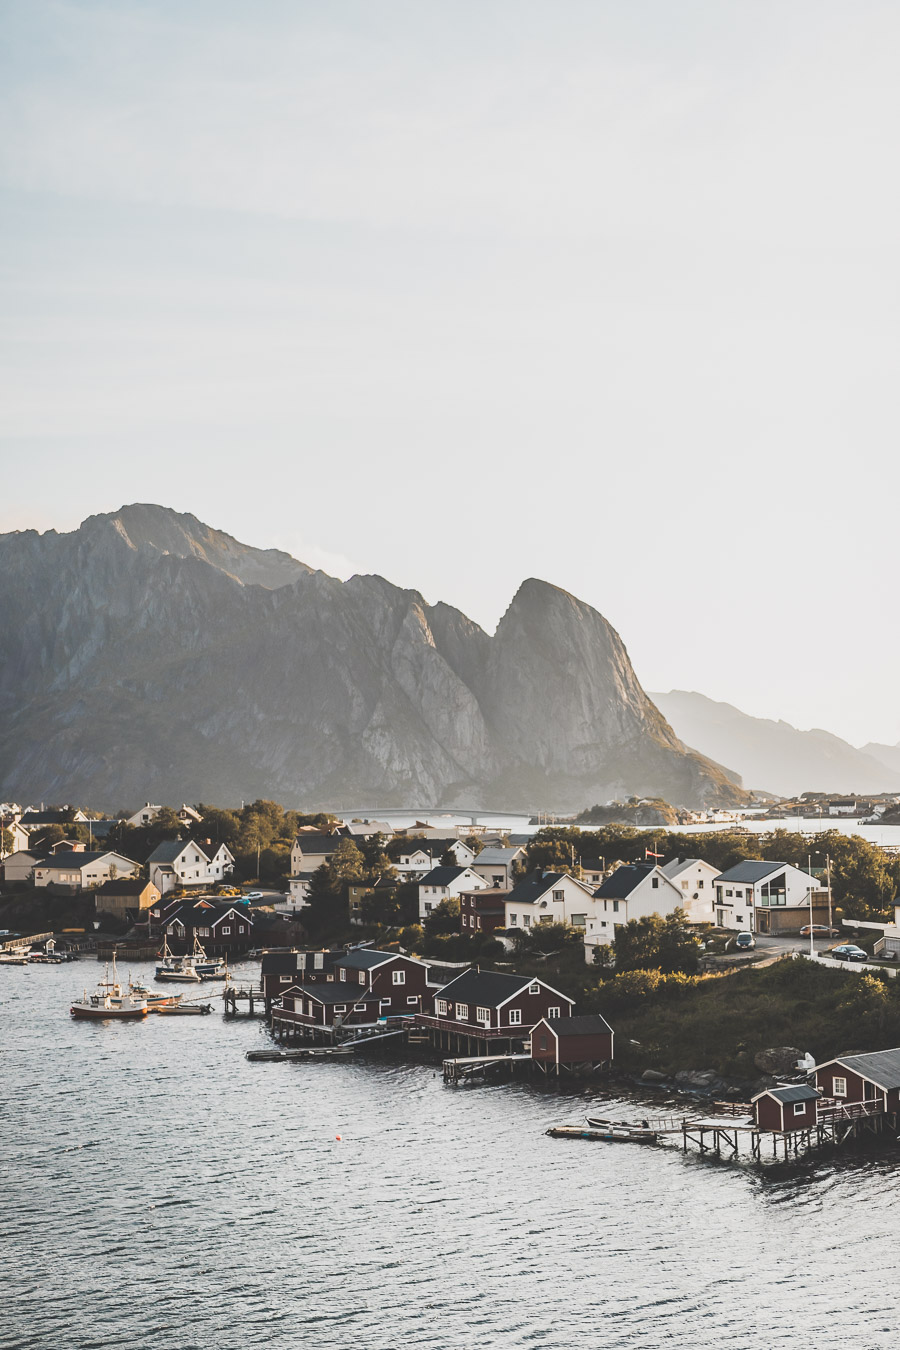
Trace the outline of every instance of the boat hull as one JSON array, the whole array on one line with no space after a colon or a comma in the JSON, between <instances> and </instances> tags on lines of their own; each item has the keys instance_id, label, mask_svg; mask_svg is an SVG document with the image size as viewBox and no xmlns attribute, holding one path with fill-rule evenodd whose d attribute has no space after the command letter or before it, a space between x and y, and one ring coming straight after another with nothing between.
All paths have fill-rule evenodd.
<instances>
[{"instance_id":1,"label":"boat hull","mask_svg":"<svg viewBox=\"0 0 900 1350\"><path fill-rule=\"evenodd\" d=\"M132 1009L110 1008L90 1008L77 1005L71 1005L70 1012L73 1017L88 1020L138 1020L147 1016L148 1011L146 1007Z\"/></svg>"}]
</instances>

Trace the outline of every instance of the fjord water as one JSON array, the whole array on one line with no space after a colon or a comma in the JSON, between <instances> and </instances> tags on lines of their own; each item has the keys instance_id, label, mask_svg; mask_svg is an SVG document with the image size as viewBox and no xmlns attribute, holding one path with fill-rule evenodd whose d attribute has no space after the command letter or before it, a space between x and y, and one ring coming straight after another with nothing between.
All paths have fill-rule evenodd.
<instances>
[{"instance_id":1,"label":"fjord water","mask_svg":"<svg viewBox=\"0 0 900 1350\"><path fill-rule=\"evenodd\" d=\"M69 1001L103 969L87 960L75 966L0 969L0 1118L3 1177L0 1205L0 1346L5 1350L102 1350L347 1349L562 1347L876 1347L896 1340L900 1297L895 1271L900 1147L850 1153L788 1167L714 1164L679 1151L552 1140L543 1135L548 1124L580 1118L587 1104L582 1094L561 1097L522 1084L470 1089L444 1087L437 1067L388 1059L326 1064L250 1063L244 1052L270 1043L258 1019L155 1018L139 1024L84 1025L68 1018ZM606 1108L633 1113L634 1107L592 1090Z\"/></svg>"}]
</instances>

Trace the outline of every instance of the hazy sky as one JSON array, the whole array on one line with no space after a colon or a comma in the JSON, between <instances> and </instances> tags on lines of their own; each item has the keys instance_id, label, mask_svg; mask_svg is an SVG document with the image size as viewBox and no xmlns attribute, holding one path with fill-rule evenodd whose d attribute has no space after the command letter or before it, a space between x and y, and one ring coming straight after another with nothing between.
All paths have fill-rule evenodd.
<instances>
[{"instance_id":1,"label":"hazy sky","mask_svg":"<svg viewBox=\"0 0 900 1350\"><path fill-rule=\"evenodd\" d=\"M645 688L694 688L755 713L828 728L855 741L900 739L900 628L896 620L898 477L898 169L900 5L862 0L614 1L161 0L0 0L0 169L3 386L0 404L0 528L74 528L84 516L139 500L185 509L255 545L278 545L331 572L375 571L457 605L491 630L523 577L540 575L596 605L622 634Z\"/></svg>"}]
</instances>

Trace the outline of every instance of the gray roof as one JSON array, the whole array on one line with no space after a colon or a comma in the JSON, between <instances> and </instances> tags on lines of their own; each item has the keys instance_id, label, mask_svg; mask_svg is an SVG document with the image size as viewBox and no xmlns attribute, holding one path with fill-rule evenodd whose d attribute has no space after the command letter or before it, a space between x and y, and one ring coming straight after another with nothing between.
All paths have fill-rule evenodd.
<instances>
[{"instance_id":1,"label":"gray roof","mask_svg":"<svg viewBox=\"0 0 900 1350\"><path fill-rule=\"evenodd\" d=\"M741 883L753 885L763 880L771 874L787 867L787 863L750 860L744 860L735 866L720 874L716 881L727 883Z\"/></svg>"},{"instance_id":2,"label":"gray roof","mask_svg":"<svg viewBox=\"0 0 900 1350\"><path fill-rule=\"evenodd\" d=\"M378 995L363 987L345 983L341 985L326 983L306 986L302 985L294 986L305 995L325 1005L343 1004L351 1005L363 1002L378 1002ZM287 989L284 993L291 993Z\"/></svg>"},{"instance_id":3,"label":"gray roof","mask_svg":"<svg viewBox=\"0 0 900 1350\"><path fill-rule=\"evenodd\" d=\"M900 1087L900 1049L889 1049L878 1052L837 1056L835 1062L868 1079L885 1090Z\"/></svg>"},{"instance_id":4,"label":"gray roof","mask_svg":"<svg viewBox=\"0 0 900 1350\"><path fill-rule=\"evenodd\" d=\"M607 1033L612 1034L612 1029L603 1017L598 1014L591 1014L560 1018L545 1019L555 1032L562 1036L570 1036L593 1035Z\"/></svg>"},{"instance_id":5,"label":"gray roof","mask_svg":"<svg viewBox=\"0 0 900 1350\"><path fill-rule=\"evenodd\" d=\"M691 858L682 860L675 858L661 867L661 871L669 878L679 875L683 871L697 865L707 865L703 859Z\"/></svg>"},{"instance_id":6,"label":"gray roof","mask_svg":"<svg viewBox=\"0 0 900 1350\"><path fill-rule=\"evenodd\" d=\"M524 904L534 904L568 875L564 873L549 872L545 874L539 873L532 873L517 883L506 897L507 902L519 905Z\"/></svg>"},{"instance_id":7,"label":"gray roof","mask_svg":"<svg viewBox=\"0 0 900 1350\"><path fill-rule=\"evenodd\" d=\"M44 868L82 868L88 864L92 864L106 857L121 857L108 849L92 851L64 850L46 857L39 865ZM124 857L122 861L132 862ZM139 866L135 862L133 866Z\"/></svg>"},{"instance_id":8,"label":"gray roof","mask_svg":"<svg viewBox=\"0 0 900 1350\"><path fill-rule=\"evenodd\" d=\"M509 864L523 850L513 847L486 847L476 857L473 866L486 865Z\"/></svg>"},{"instance_id":9,"label":"gray roof","mask_svg":"<svg viewBox=\"0 0 900 1350\"><path fill-rule=\"evenodd\" d=\"M369 948L352 950L338 957L335 962L335 966L349 969L364 970L375 968L396 957L398 953L389 953Z\"/></svg>"},{"instance_id":10,"label":"gray roof","mask_svg":"<svg viewBox=\"0 0 900 1350\"><path fill-rule=\"evenodd\" d=\"M471 967L441 989L440 997L453 1002L462 1002L473 1006L496 1007L534 982L532 978L491 971L480 971Z\"/></svg>"},{"instance_id":11,"label":"gray roof","mask_svg":"<svg viewBox=\"0 0 900 1350\"><path fill-rule=\"evenodd\" d=\"M333 853L342 841L352 837L346 827L342 827L332 833L307 831L298 833L295 837L294 843L299 846L302 852L307 852L316 855L323 855Z\"/></svg>"},{"instance_id":12,"label":"gray roof","mask_svg":"<svg viewBox=\"0 0 900 1350\"><path fill-rule=\"evenodd\" d=\"M263 954L261 965L261 974L266 975L293 975L297 973L297 952L268 952Z\"/></svg>"},{"instance_id":13,"label":"gray roof","mask_svg":"<svg viewBox=\"0 0 900 1350\"><path fill-rule=\"evenodd\" d=\"M186 848L193 847L208 861L208 856L205 850L192 839L163 840L149 856L148 863L153 864L172 864Z\"/></svg>"},{"instance_id":14,"label":"gray roof","mask_svg":"<svg viewBox=\"0 0 900 1350\"><path fill-rule=\"evenodd\" d=\"M595 898L612 899L625 899L647 877L653 872L655 864L623 864L611 876L606 879L594 893Z\"/></svg>"},{"instance_id":15,"label":"gray roof","mask_svg":"<svg viewBox=\"0 0 900 1350\"><path fill-rule=\"evenodd\" d=\"M461 866L439 866L434 868L420 879L419 885L446 886L458 878L469 869Z\"/></svg>"},{"instance_id":16,"label":"gray roof","mask_svg":"<svg viewBox=\"0 0 900 1350\"><path fill-rule=\"evenodd\" d=\"M770 1096L783 1103L790 1103L820 1099L821 1093L808 1085L799 1085L786 1085L768 1089L752 1098L753 1103L765 1096Z\"/></svg>"}]
</instances>

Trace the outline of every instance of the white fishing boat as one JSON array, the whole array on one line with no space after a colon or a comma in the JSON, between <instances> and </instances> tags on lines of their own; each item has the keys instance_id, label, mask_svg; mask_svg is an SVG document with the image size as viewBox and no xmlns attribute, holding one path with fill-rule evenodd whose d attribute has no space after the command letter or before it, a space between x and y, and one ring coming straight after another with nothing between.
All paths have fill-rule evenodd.
<instances>
[{"instance_id":1,"label":"white fishing boat","mask_svg":"<svg viewBox=\"0 0 900 1350\"><path fill-rule=\"evenodd\" d=\"M128 991L131 995L138 999L143 998L147 1004L148 1012L158 1012L171 1009L178 1006L184 996L180 993L172 994L153 992L141 979L135 980L129 979Z\"/></svg>"},{"instance_id":2,"label":"white fishing boat","mask_svg":"<svg viewBox=\"0 0 900 1350\"><path fill-rule=\"evenodd\" d=\"M21 946L8 948L0 951L0 964L9 965L28 965L30 958L30 947Z\"/></svg>"},{"instance_id":3,"label":"white fishing boat","mask_svg":"<svg viewBox=\"0 0 900 1350\"><path fill-rule=\"evenodd\" d=\"M222 958L209 958L195 933L193 951L187 959L202 980L225 979L228 973L226 960Z\"/></svg>"},{"instance_id":4,"label":"white fishing boat","mask_svg":"<svg viewBox=\"0 0 900 1350\"><path fill-rule=\"evenodd\" d=\"M114 956L113 961L113 980L109 979L109 967L106 968L105 979L99 982L95 993L91 995L84 991L81 999L74 1001L70 1008L71 1015L76 1018L99 1020L136 1020L144 1017L149 1013L146 999L124 990L118 981Z\"/></svg>"},{"instance_id":5,"label":"white fishing boat","mask_svg":"<svg viewBox=\"0 0 900 1350\"><path fill-rule=\"evenodd\" d=\"M202 982L202 978L192 963L190 956L174 957L169 950L165 937L161 954L163 962L156 967L155 980L159 982L172 982L197 984Z\"/></svg>"}]
</instances>

